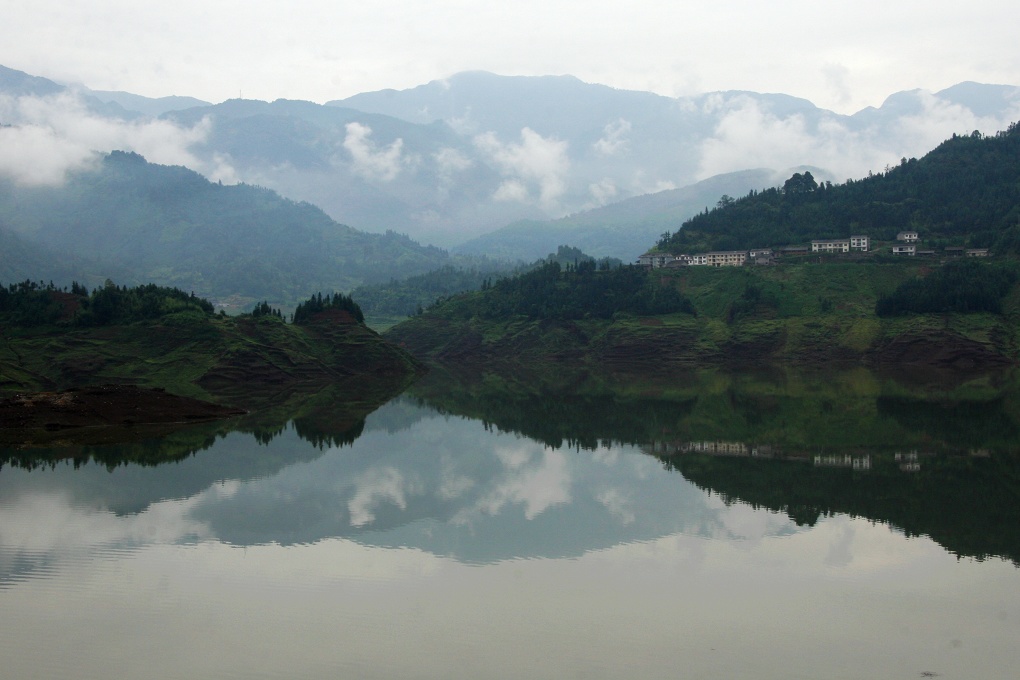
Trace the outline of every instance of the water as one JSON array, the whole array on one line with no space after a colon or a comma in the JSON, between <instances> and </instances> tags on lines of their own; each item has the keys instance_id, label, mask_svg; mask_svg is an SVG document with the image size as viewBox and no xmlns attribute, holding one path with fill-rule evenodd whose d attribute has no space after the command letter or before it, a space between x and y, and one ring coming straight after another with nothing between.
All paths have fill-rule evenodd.
<instances>
[{"instance_id":1,"label":"water","mask_svg":"<svg viewBox=\"0 0 1020 680\"><path fill-rule=\"evenodd\" d=\"M1009 445L1018 420L1013 393L989 382L948 386L935 398L859 373L821 381L705 376L630 392L589 382L565 392L484 379L455 382L439 375L361 419L342 407L319 405L297 417L204 426L155 441L72 449L78 465L59 459L69 451L8 451L0 475L0 652L4 678L914 678L1015 678L1020 658L1019 456ZM116 464L117 459L153 460L173 459L163 465Z\"/></svg>"}]
</instances>

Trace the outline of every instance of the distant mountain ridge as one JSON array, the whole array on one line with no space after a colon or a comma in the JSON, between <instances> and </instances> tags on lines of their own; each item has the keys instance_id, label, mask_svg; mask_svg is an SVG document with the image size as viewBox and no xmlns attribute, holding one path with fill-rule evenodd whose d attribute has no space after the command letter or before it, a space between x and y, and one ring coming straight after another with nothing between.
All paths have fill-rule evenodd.
<instances>
[{"instance_id":1,"label":"distant mountain ridge","mask_svg":"<svg viewBox=\"0 0 1020 680\"><path fill-rule=\"evenodd\" d=\"M186 131L178 158L228 182L241 181L268 187L291 199L316 204L337 221L374 232L399 231L423 242L454 247L516 222L559 219L646 194L686 187L709 178L755 168L779 169L806 166L827 170L833 178L861 177L907 157L922 155L951 134L999 130L1020 116L1020 87L963 83L936 93L913 91L893 94L883 105L846 116L820 109L807 100L787 95L723 91L679 99L585 83L571 76L515 77L471 71L402 91L367 92L323 105L283 100L268 103L240 100L182 108L190 100L136 98L131 94L81 91L92 114L114 120L164 122ZM63 89L51 82L7 69L0 73L0 95L48 97ZM593 231L584 249L594 252L598 235ZM20 120L1 121L17 127Z\"/></svg>"},{"instance_id":2,"label":"distant mountain ridge","mask_svg":"<svg viewBox=\"0 0 1020 680\"><path fill-rule=\"evenodd\" d=\"M530 261L553 251L561 244L575 245L594 257L618 257L625 262L632 262L666 231L674 231L681 223L700 212L714 206L722 196L742 196L752 190L781 185L795 170L780 172L764 169L754 169L716 176L686 187L633 197L609 205L550 221L520 221L476 238L452 249L456 253ZM823 170L811 169L819 176L824 178Z\"/></svg>"}]
</instances>

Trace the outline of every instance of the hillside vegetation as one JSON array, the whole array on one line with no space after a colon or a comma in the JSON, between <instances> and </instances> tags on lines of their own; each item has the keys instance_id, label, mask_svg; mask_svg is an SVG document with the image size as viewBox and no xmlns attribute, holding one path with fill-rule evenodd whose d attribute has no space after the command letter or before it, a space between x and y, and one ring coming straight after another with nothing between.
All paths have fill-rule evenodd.
<instances>
[{"instance_id":1,"label":"hillside vegetation","mask_svg":"<svg viewBox=\"0 0 1020 680\"><path fill-rule=\"evenodd\" d=\"M849 180L843 185L816 182L810 173L793 175L783 187L754 191L737 200L723 198L716 207L684 222L681 229L658 242L661 249L676 253L742 249L803 243L813 239L845 238L853 234L867 234L874 240L893 241L900 230L917 230L926 247L962 246L992 249L996 254L1020 253L1020 125L1014 123L1005 131L989 137L978 133L951 138L920 159L902 159L899 165L857 181Z\"/></svg>"},{"instance_id":2,"label":"hillside vegetation","mask_svg":"<svg viewBox=\"0 0 1020 680\"><path fill-rule=\"evenodd\" d=\"M626 303L609 315L561 313L582 289L558 297L547 292L532 299L543 301L540 307L520 306L495 315L507 293L495 289L463 294L390 329L386 335L419 357L446 362L513 365L563 362L624 371L719 365L741 366L780 363L804 365L859 364L893 367L936 366L972 369L1013 363L1019 358L1020 288L1015 281L996 298L1001 314L975 309L972 313L920 314L880 317L875 312L879 300L937 271L928 263L907 260L891 263L789 264L775 267L733 268L688 267L676 270L621 269L660 299L673 295L682 307L659 313ZM992 269L996 265L970 262L973 266Z\"/></svg>"},{"instance_id":3,"label":"hillside vegetation","mask_svg":"<svg viewBox=\"0 0 1020 680\"><path fill-rule=\"evenodd\" d=\"M619 266L621 261L611 258L596 259L578 248L560 244L553 252L529 264L510 264L484 258L480 259L477 266L467 267L448 265L434 271L386 283L360 286L351 292L367 315L376 319L385 318L396 320L421 312L423 308L434 306L438 302L459 293L491 286L493 282L537 269L555 263L561 267L578 266L584 263L593 263L602 269Z\"/></svg>"},{"instance_id":4,"label":"hillside vegetation","mask_svg":"<svg viewBox=\"0 0 1020 680\"><path fill-rule=\"evenodd\" d=\"M498 282L487 290L455 297L387 332L418 356L444 361L516 364L564 361L620 369L710 365L859 364L897 368L913 366L982 369L1014 363L1020 358L1020 270L1013 256L1020 254L1020 125L993 136L953 137L920 160L913 159L867 179L838 186L817 183L809 172L794 174L782 188L753 192L738 201L723 196L717 208L687 221L681 230L660 240L658 248L678 253L774 246L867 233L874 240L895 240L898 230L918 230L925 245L991 247L992 261L950 261L869 253L805 258L780 258L774 266L715 267L694 265L647 270L634 267L595 272L591 267L560 272L550 268Z\"/></svg>"},{"instance_id":5,"label":"hillside vegetation","mask_svg":"<svg viewBox=\"0 0 1020 680\"><path fill-rule=\"evenodd\" d=\"M289 324L275 313L246 314L234 317L213 314L211 303L178 290L149 286L130 288L109 285L91 292L75 285L70 292L28 282L7 288L0 296L0 391L59 389L89 384L114 383L164 388L177 394L243 406L263 403L262 397L280 400L289 390L322 386L358 376L373 376L391 381L410 378L421 369L418 363L359 322L360 310L347 296L315 297L303 303L300 323Z\"/></svg>"}]
</instances>

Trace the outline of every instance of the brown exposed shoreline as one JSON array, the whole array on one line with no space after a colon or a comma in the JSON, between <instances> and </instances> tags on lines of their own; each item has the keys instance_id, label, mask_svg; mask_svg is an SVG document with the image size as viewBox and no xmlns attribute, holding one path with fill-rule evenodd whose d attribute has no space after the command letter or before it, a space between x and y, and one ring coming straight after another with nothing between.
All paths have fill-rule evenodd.
<instances>
[{"instance_id":1,"label":"brown exposed shoreline","mask_svg":"<svg viewBox=\"0 0 1020 680\"><path fill-rule=\"evenodd\" d=\"M245 414L244 410L171 394L159 389L150 389L129 385L106 384L69 389L57 392L22 392L0 400L0 430L35 430L58 431L76 428L191 423L214 420Z\"/></svg>"}]
</instances>

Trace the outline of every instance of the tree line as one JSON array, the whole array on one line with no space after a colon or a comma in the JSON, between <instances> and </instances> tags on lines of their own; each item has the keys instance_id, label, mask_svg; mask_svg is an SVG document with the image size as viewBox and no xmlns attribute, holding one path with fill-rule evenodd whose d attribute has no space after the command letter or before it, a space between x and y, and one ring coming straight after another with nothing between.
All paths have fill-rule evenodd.
<instances>
[{"instance_id":1,"label":"tree line","mask_svg":"<svg viewBox=\"0 0 1020 680\"><path fill-rule=\"evenodd\" d=\"M651 315L675 313L695 313L692 303L671 284L662 285L644 268L633 266L613 267L607 264L599 265L592 259L563 267L558 261L549 262L523 274L484 284L484 290L460 306L465 313L491 319L524 316L534 319L574 320L588 318L608 319L621 312L637 315Z\"/></svg>"},{"instance_id":2,"label":"tree line","mask_svg":"<svg viewBox=\"0 0 1020 680\"><path fill-rule=\"evenodd\" d=\"M353 300L351 296L340 293L323 296L321 292L304 302L298 304L292 316L292 322L296 325L308 325L317 315L329 310L338 310L348 313L359 323L364 323L364 315L359 305Z\"/></svg>"},{"instance_id":3,"label":"tree line","mask_svg":"<svg viewBox=\"0 0 1020 680\"><path fill-rule=\"evenodd\" d=\"M212 315L214 310L211 302L179 289L149 284L134 287L118 286L108 279L103 286L90 291L83 285L73 282L70 288L60 288L50 283L27 281L0 287L0 318L4 323L17 327L27 327L51 325L64 325L81 327L114 325L154 319L173 313L189 311L204 315Z\"/></svg>"},{"instance_id":4,"label":"tree line","mask_svg":"<svg viewBox=\"0 0 1020 680\"><path fill-rule=\"evenodd\" d=\"M972 260L961 260L948 263L932 272L924 278L908 280L899 285L892 293L877 300L875 314L881 317L897 316L911 313L965 313L986 312L996 314L1002 314L1002 302L1018 278L1017 267L1013 265L987 264Z\"/></svg>"}]
</instances>

